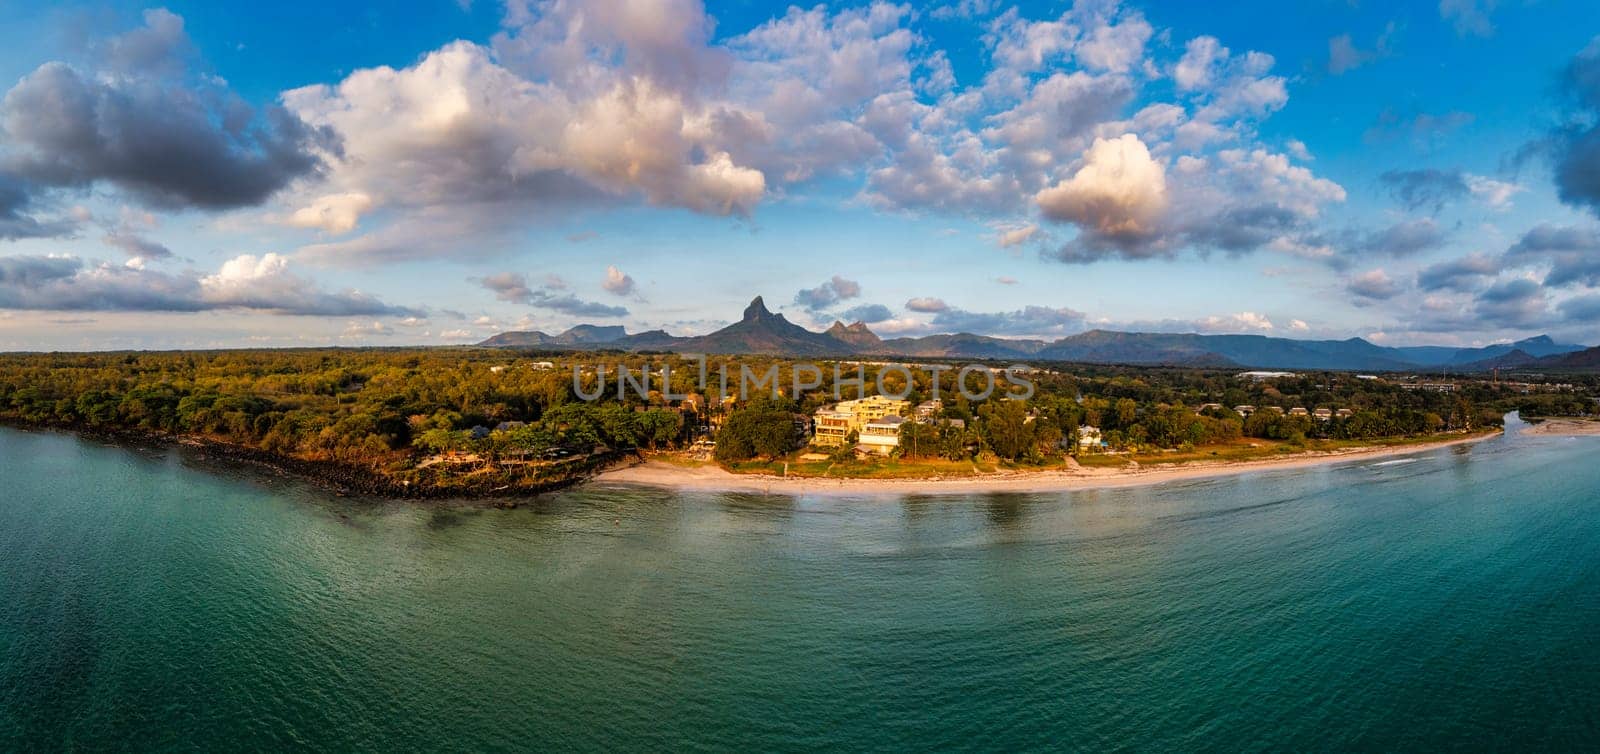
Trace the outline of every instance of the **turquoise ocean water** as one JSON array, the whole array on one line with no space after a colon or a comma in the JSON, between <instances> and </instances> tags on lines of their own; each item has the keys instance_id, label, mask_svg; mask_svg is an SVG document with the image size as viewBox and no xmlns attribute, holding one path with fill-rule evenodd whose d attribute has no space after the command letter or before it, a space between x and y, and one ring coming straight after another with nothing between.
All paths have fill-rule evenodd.
<instances>
[{"instance_id":1,"label":"turquoise ocean water","mask_svg":"<svg viewBox=\"0 0 1600 754\"><path fill-rule=\"evenodd\" d=\"M965 749L1227 751L1600 749L1600 438L1509 437L1407 457L1130 489L1039 495L775 497L586 486L509 510L338 499L303 485L206 465L180 450L119 448L62 434L0 430L0 751L360 751Z\"/></svg>"}]
</instances>

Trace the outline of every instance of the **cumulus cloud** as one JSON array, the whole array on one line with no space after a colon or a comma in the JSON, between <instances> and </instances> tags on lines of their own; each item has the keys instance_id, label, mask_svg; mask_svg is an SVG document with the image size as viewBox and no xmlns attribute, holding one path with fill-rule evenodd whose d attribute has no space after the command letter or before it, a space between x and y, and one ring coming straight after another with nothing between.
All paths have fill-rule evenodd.
<instances>
[{"instance_id":1,"label":"cumulus cloud","mask_svg":"<svg viewBox=\"0 0 1600 754\"><path fill-rule=\"evenodd\" d=\"M1136 259L1172 256L1183 249L1218 250L1233 254L1245 253L1263 247L1285 249L1312 258L1325 258L1333 254L1326 241L1318 238L1312 226L1324 206L1345 200L1344 188L1292 163L1288 156L1261 149L1247 151L1228 148L1206 158L1182 156L1171 166L1166 178L1167 209L1147 234L1109 237L1096 233L1081 233L1053 254L1062 261L1084 263L1111 257Z\"/></svg>"},{"instance_id":2,"label":"cumulus cloud","mask_svg":"<svg viewBox=\"0 0 1600 754\"><path fill-rule=\"evenodd\" d=\"M1461 258L1443 261L1420 270L1417 277L1418 287L1426 291L1452 290L1457 291L1469 291L1477 289L1484 281L1498 274L1502 268L1501 260L1485 254L1472 254Z\"/></svg>"},{"instance_id":3,"label":"cumulus cloud","mask_svg":"<svg viewBox=\"0 0 1600 754\"><path fill-rule=\"evenodd\" d=\"M1559 304L1558 308L1565 319L1572 322L1585 323L1591 323L1600 322L1600 294L1589 294L1568 299Z\"/></svg>"},{"instance_id":4,"label":"cumulus cloud","mask_svg":"<svg viewBox=\"0 0 1600 754\"><path fill-rule=\"evenodd\" d=\"M1536 326L1545 322L1549 315L1549 299L1545 289L1535 280L1520 277L1497 282L1480 294L1477 300L1477 314L1487 325L1502 327L1523 327Z\"/></svg>"},{"instance_id":5,"label":"cumulus cloud","mask_svg":"<svg viewBox=\"0 0 1600 754\"><path fill-rule=\"evenodd\" d=\"M607 267L605 278L602 284L602 289L619 296L627 296L634 293L636 287L634 279L612 264Z\"/></svg>"},{"instance_id":6,"label":"cumulus cloud","mask_svg":"<svg viewBox=\"0 0 1600 754\"><path fill-rule=\"evenodd\" d=\"M1548 266L1548 273L1543 280L1546 285L1559 287L1576 285L1600 286L1600 232L1590 228L1541 224L1529 230L1506 251L1505 259L1508 264Z\"/></svg>"},{"instance_id":7,"label":"cumulus cloud","mask_svg":"<svg viewBox=\"0 0 1600 754\"><path fill-rule=\"evenodd\" d=\"M0 257L0 308L61 311L157 311L190 312L235 309L290 315L327 316L420 316L416 309L388 305L372 296L353 289L330 293L289 269L289 260L279 254L241 255L224 263L217 272L204 275L194 273L170 274L148 270L136 265L92 264L74 256L22 256Z\"/></svg>"},{"instance_id":8,"label":"cumulus cloud","mask_svg":"<svg viewBox=\"0 0 1600 754\"><path fill-rule=\"evenodd\" d=\"M44 188L86 188L108 185L147 205L164 208L230 209L260 204L295 180L316 174L323 164L319 155L338 152L332 135L307 125L279 106L257 111L212 78L181 76L185 64L172 56L186 44L181 19L163 9L146 12L146 26L108 43L111 71L84 71L60 62L46 63L22 78L0 101L0 164L7 171Z\"/></svg>"},{"instance_id":9,"label":"cumulus cloud","mask_svg":"<svg viewBox=\"0 0 1600 754\"><path fill-rule=\"evenodd\" d=\"M1081 331L1087 316L1083 313L1067 308L1030 305L1018 310L1006 312L974 312L952 307L938 312L929 323L938 332L962 332L995 335L1058 337Z\"/></svg>"},{"instance_id":10,"label":"cumulus cloud","mask_svg":"<svg viewBox=\"0 0 1600 754\"><path fill-rule=\"evenodd\" d=\"M37 199L29 183L19 177L0 170L0 240L16 240L30 238L45 238L69 235L77 229L78 224L69 218L40 219L33 210Z\"/></svg>"},{"instance_id":11,"label":"cumulus cloud","mask_svg":"<svg viewBox=\"0 0 1600 754\"><path fill-rule=\"evenodd\" d=\"M626 316L629 312L627 308L583 300L565 290L565 284L558 278L553 277L544 285L537 288L531 287L523 273L506 271L492 274L476 279L477 283L494 294L497 299L506 302L546 309L573 316L611 318Z\"/></svg>"},{"instance_id":12,"label":"cumulus cloud","mask_svg":"<svg viewBox=\"0 0 1600 754\"><path fill-rule=\"evenodd\" d=\"M1351 246L1354 252L1365 255L1383 255L1397 257L1405 257L1441 247L1446 239L1444 232L1431 218L1420 218L1401 221L1377 231L1356 235Z\"/></svg>"},{"instance_id":13,"label":"cumulus cloud","mask_svg":"<svg viewBox=\"0 0 1600 754\"><path fill-rule=\"evenodd\" d=\"M932 313L941 312L950 308L942 299L934 297L918 297L910 299L906 302L905 307L910 311L922 313Z\"/></svg>"},{"instance_id":14,"label":"cumulus cloud","mask_svg":"<svg viewBox=\"0 0 1600 754\"><path fill-rule=\"evenodd\" d=\"M1380 174L1380 180L1401 203L1411 210L1429 210L1437 214L1448 203L1462 198L1471 197L1494 209L1503 209L1509 206L1513 195L1524 189L1519 185L1483 176L1475 175L1456 170L1444 170L1428 168L1413 170L1391 170Z\"/></svg>"},{"instance_id":15,"label":"cumulus cloud","mask_svg":"<svg viewBox=\"0 0 1600 754\"><path fill-rule=\"evenodd\" d=\"M150 260L169 258L173 256L169 248L157 242L146 239L134 233L123 230L113 230L105 235L103 239L105 243L124 251L129 257Z\"/></svg>"},{"instance_id":16,"label":"cumulus cloud","mask_svg":"<svg viewBox=\"0 0 1600 754\"><path fill-rule=\"evenodd\" d=\"M527 212L547 213L560 207L632 199L716 215L748 214L767 189L762 172L734 162L720 138L714 118L685 95L653 79L612 74L603 81L575 82L527 79L497 63L488 47L456 41L401 70L384 67L358 70L335 86L312 86L284 93L284 103L302 119L344 137L343 154L328 154L329 182L343 197L361 196L360 209L353 211L348 202L330 215L317 195L293 213L296 223L319 224L328 217L335 231L353 226L355 215L382 207L425 208L447 212L463 226L502 226ZM322 251L393 259L401 243L383 241ZM450 253L448 243L418 251L419 257ZM402 236L431 238L413 227ZM647 10L656 6L643 2L629 7Z\"/></svg>"},{"instance_id":17,"label":"cumulus cloud","mask_svg":"<svg viewBox=\"0 0 1600 754\"><path fill-rule=\"evenodd\" d=\"M1355 276L1346 283L1346 290L1355 296L1368 301L1384 301L1399 295L1401 288L1387 274L1382 268L1370 270Z\"/></svg>"},{"instance_id":18,"label":"cumulus cloud","mask_svg":"<svg viewBox=\"0 0 1600 754\"><path fill-rule=\"evenodd\" d=\"M1174 82L1180 90L1194 90L1209 86L1217 74L1217 66L1229 57L1229 50L1221 45L1217 38L1210 36L1201 36L1189 40L1186 45L1184 54L1174 68L1173 75Z\"/></svg>"},{"instance_id":19,"label":"cumulus cloud","mask_svg":"<svg viewBox=\"0 0 1600 754\"><path fill-rule=\"evenodd\" d=\"M840 318L854 322L858 321L870 324L893 319L894 313L887 307L880 304L863 304L846 310L840 314Z\"/></svg>"},{"instance_id":20,"label":"cumulus cloud","mask_svg":"<svg viewBox=\"0 0 1600 754\"><path fill-rule=\"evenodd\" d=\"M369 195L358 192L350 192L317 196L308 205L295 210L288 219L288 224L297 227L319 229L331 235L340 235L351 232L357 227L361 215L371 209L373 202Z\"/></svg>"},{"instance_id":21,"label":"cumulus cloud","mask_svg":"<svg viewBox=\"0 0 1600 754\"><path fill-rule=\"evenodd\" d=\"M996 239L999 246L1003 248L1008 248L1023 244L1035 238L1039 233L1039 227L1035 224L1030 223L1011 227L1001 228Z\"/></svg>"},{"instance_id":22,"label":"cumulus cloud","mask_svg":"<svg viewBox=\"0 0 1600 754\"><path fill-rule=\"evenodd\" d=\"M794 303L813 312L829 308L843 301L859 297L861 289L857 282L836 275L815 288L801 290L795 294Z\"/></svg>"},{"instance_id":23,"label":"cumulus cloud","mask_svg":"<svg viewBox=\"0 0 1600 754\"><path fill-rule=\"evenodd\" d=\"M1072 177L1038 193L1034 200L1047 219L1076 224L1082 233L1114 245L1132 244L1152 236L1167 204L1165 168L1152 157L1146 145L1132 133L1113 139L1097 139L1083 155L1083 164Z\"/></svg>"},{"instance_id":24,"label":"cumulus cloud","mask_svg":"<svg viewBox=\"0 0 1600 754\"><path fill-rule=\"evenodd\" d=\"M1586 209L1600 216L1600 36L1593 40L1569 62L1561 80L1561 87L1569 103L1564 123L1551 134L1546 145L1552 161L1558 195L1566 203Z\"/></svg>"}]
</instances>

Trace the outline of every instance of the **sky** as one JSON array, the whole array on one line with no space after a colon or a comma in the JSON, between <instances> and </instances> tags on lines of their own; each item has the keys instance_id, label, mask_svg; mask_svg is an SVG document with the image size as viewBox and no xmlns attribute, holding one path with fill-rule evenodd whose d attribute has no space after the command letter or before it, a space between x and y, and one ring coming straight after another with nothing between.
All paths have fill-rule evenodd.
<instances>
[{"instance_id":1,"label":"sky","mask_svg":"<svg viewBox=\"0 0 1600 754\"><path fill-rule=\"evenodd\" d=\"M736 319L753 296L808 328L862 320L882 336L961 332L1054 339L1094 328L1366 339L1385 345L1480 345L1548 333L1567 343L1600 344L1600 5L1539 1L1137 3L776 4L643 0L206 3L0 3L0 350L469 344L506 329L559 332L580 322L701 335Z\"/></svg>"}]
</instances>

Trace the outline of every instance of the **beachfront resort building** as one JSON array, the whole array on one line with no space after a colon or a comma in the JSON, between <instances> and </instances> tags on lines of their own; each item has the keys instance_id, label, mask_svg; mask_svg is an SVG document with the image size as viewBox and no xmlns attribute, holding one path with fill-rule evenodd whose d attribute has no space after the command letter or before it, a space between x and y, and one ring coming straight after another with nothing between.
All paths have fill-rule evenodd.
<instances>
[{"instance_id":1,"label":"beachfront resort building","mask_svg":"<svg viewBox=\"0 0 1600 754\"><path fill-rule=\"evenodd\" d=\"M1104 446L1103 438L1100 430L1096 427L1085 425L1079 427L1077 432L1078 440L1078 445L1081 450L1096 450Z\"/></svg>"},{"instance_id":2,"label":"beachfront resort building","mask_svg":"<svg viewBox=\"0 0 1600 754\"><path fill-rule=\"evenodd\" d=\"M899 444L901 425L906 421L904 417L896 415L890 415L867 422L860 431L856 450L863 452L887 457Z\"/></svg>"},{"instance_id":3,"label":"beachfront resort building","mask_svg":"<svg viewBox=\"0 0 1600 754\"><path fill-rule=\"evenodd\" d=\"M888 398L881 396L870 396L861 399L846 401L819 409L814 415L814 433L812 443L819 446L838 446L846 444L851 433L861 434L868 423L890 416L901 416L910 406L908 401Z\"/></svg>"}]
</instances>

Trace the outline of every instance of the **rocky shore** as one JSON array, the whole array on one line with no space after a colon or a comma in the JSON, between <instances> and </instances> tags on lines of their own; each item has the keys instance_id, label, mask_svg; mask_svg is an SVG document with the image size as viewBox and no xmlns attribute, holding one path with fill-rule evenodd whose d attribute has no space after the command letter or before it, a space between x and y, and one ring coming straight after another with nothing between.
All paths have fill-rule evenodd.
<instances>
[{"instance_id":1,"label":"rocky shore","mask_svg":"<svg viewBox=\"0 0 1600 754\"><path fill-rule=\"evenodd\" d=\"M235 468L249 468L271 475L296 479L341 496L417 500L466 499L493 499L500 506L515 507L516 498L559 490L589 480L605 470L634 457L630 452L617 451L576 459L560 469L559 476L532 479L498 477L460 477L451 479L449 484L409 483L365 466L334 461L302 459L205 437L140 430L55 426L6 420L3 425L25 430L71 432L90 439L117 445L176 448L189 460Z\"/></svg>"}]
</instances>

